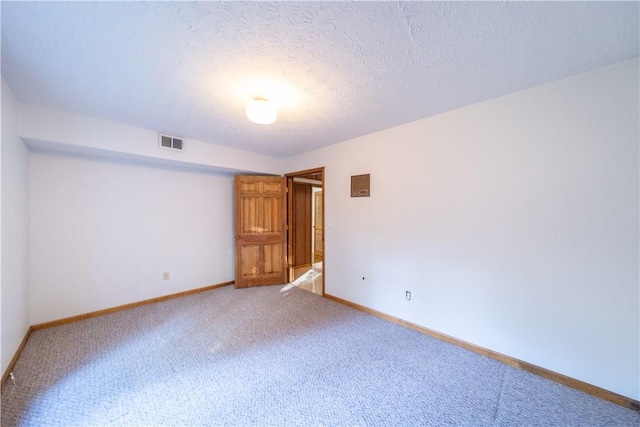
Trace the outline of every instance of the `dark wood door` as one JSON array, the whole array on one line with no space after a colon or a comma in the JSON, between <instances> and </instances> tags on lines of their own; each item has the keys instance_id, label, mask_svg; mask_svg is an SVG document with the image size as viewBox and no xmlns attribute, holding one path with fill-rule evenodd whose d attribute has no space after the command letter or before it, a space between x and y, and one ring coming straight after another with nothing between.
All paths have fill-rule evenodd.
<instances>
[{"instance_id":1,"label":"dark wood door","mask_svg":"<svg viewBox=\"0 0 640 427\"><path fill-rule=\"evenodd\" d=\"M292 188L293 194L293 217L291 223L291 230L294 236L293 267L307 266L311 266L312 262L312 255L311 251L312 241L312 187L308 184L294 183Z\"/></svg>"},{"instance_id":2,"label":"dark wood door","mask_svg":"<svg viewBox=\"0 0 640 427\"><path fill-rule=\"evenodd\" d=\"M285 284L286 280L286 273L285 264L286 260L285 203L285 177L248 176L235 176L235 229L236 233L235 262L235 288L242 288L267 285Z\"/></svg>"}]
</instances>

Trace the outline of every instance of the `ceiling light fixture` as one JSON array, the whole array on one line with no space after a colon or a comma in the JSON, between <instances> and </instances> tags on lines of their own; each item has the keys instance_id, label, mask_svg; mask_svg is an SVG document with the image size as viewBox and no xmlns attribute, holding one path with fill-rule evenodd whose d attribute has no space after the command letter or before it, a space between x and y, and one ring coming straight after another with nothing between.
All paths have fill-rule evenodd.
<instances>
[{"instance_id":1,"label":"ceiling light fixture","mask_svg":"<svg viewBox=\"0 0 640 427\"><path fill-rule=\"evenodd\" d=\"M274 104L269 102L266 98L254 98L248 102L246 106L246 114L248 119L253 122L259 124L271 124L275 122L277 118L277 110Z\"/></svg>"}]
</instances>

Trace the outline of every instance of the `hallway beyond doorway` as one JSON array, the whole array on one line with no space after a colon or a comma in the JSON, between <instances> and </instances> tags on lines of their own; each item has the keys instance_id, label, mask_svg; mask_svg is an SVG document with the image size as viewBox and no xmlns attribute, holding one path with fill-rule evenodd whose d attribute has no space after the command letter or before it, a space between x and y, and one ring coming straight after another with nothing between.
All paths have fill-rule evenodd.
<instances>
[{"instance_id":1,"label":"hallway beyond doorway","mask_svg":"<svg viewBox=\"0 0 640 427\"><path fill-rule=\"evenodd\" d=\"M322 296L322 275L323 273L322 262L318 262L310 266L306 266L296 267L294 271L294 276L295 280L288 285L302 289Z\"/></svg>"}]
</instances>

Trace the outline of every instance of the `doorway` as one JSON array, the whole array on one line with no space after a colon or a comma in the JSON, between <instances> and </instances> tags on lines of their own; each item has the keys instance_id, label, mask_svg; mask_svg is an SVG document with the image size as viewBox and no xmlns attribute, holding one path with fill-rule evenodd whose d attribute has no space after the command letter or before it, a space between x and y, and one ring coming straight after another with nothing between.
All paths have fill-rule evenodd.
<instances>
[{"instance_id":1,"label":"doorway","mask_svg":"<svg viewBox=\"0 0 640 427\"><path fill-rule=\"evenodd\" d=\"M292 173L285 175L288 189L287 197L288 251L287 256L288 284L319 295L324 295L325 244L324 243L324 168L318 168Z\"/></svg>"}]
</instances>

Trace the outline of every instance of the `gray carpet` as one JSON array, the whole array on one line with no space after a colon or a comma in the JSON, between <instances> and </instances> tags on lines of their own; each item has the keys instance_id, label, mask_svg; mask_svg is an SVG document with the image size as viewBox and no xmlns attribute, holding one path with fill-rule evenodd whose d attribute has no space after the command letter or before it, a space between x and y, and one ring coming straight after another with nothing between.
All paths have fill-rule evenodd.
<instances>
[{"instance_id":1,"label":"gray carpet","mask_svg":"<svg viewBox=\"0 0 640 427\"><path fill-rule=\"evenodd\" d=\"M14 370L16 386L9 381L2 390L2 426L220 425L464 425L473 426L536 425L581 426L612 425L640 426L640 414L352 309L296 288L285 294L277 287L237 290L228 287L53 328L33 332Z\"/></svg>"}]
</instances>

